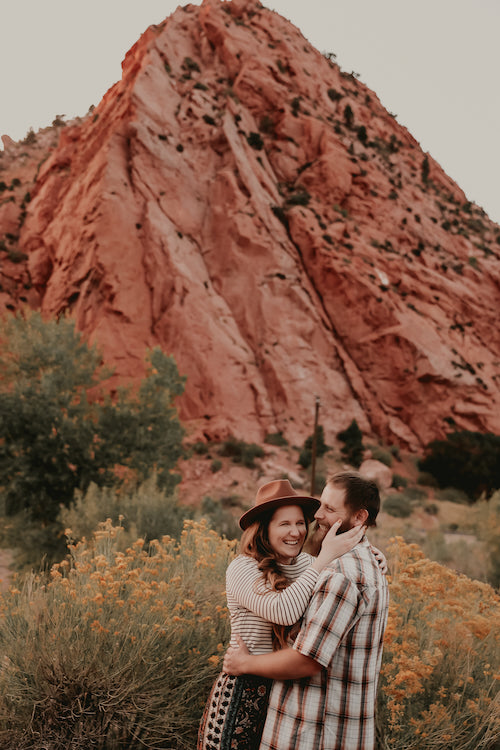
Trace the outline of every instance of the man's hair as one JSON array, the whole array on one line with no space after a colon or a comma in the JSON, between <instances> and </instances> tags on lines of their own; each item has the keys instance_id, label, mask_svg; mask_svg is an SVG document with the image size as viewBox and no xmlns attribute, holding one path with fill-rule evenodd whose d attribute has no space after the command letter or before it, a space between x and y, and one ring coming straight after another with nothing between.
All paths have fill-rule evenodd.
<instances>
[{"instance_id":1,"label":"man's hair","mask_svg":"<svg viewBox=\"0 0 500 750\"><path fill-rule=\"evenodd\" d=\"M380 507L380 496L378 486L375 481L364 477L358 473L353 471L346 471L330 475L327 479L326 484L330 486L343 488L345 492L344 504L353 512L364 509L368 512L368 517L365 523L368 526L376 526L376 520Z\"/></svg>"}]
</instances>

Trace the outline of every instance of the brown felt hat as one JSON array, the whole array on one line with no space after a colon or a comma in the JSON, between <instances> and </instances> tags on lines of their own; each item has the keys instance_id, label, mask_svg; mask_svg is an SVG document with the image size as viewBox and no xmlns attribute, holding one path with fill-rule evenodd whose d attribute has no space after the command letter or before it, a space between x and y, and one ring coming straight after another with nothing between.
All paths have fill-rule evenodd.
<instances>
[{"instance_id":1,"label":"brown felt hat","mask_svg":"<svg viewBox=\"0 0 500 750\"><path fill-rule=\"evenodd\" d=\"M281 506L290 505L297 505L302 507L307 518L311 519L320 506L320 501L312 497L298 494L287 479L271 481L260 487L257 492L255 505L241 516L239 523L240 527L244 530L247 528L263 514L269 511L273 511Z\"/></svg>"}]
</instances>

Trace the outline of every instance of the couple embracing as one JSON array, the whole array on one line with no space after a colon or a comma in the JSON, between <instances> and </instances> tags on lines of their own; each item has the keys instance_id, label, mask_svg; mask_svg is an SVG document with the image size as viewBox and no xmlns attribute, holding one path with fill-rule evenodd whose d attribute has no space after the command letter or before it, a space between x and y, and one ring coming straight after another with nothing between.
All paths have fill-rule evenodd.
<instances>
[{"instance_id":1,"label":"couple embracing","mask_svg":"<svg viewBox=\"0 0 500 750\"><path fill-rule=\"evenodd\" d=\"M388 590L385 557L366 540L365 529L375 525L380 506L378 485L354 472L342 472L329 477L320 500L298 493L286 479L270 482L259 488L254 506L239 519L243 531L239 554L227 568L226 592L231 621L231 640L222 671L211 690L199 731L198 750L373 750L375 741L375 715L376 693L388 607ZM313 517L316 522L310 545L314 556L302 551Z\"/></svg>"}]
</instances>

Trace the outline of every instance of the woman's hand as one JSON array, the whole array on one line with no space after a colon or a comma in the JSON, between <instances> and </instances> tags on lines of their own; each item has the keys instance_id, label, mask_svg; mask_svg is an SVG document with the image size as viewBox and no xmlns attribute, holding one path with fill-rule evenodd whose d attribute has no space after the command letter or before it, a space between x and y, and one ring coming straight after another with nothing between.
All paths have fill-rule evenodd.
<instances>
[{"instance_id":1,"label":"woman's hand","mask_svg":"<svg viewBox=\"0 0 500 750\"><path fill-rule=\"evenodd\" d=\"M360 542L363 537L366 530L366 526L355 526L345 533L337 534L338 529L341 524L341 519L332 525L323 539L320 551L313 566L316 570L321 570L333 560L341 556L345 553L349 551Z\"/></svg>"},{"instance_id":2,"label":"woman's hand","mask_svg":"<svg viewBox=\"0 0 500 750\"><path fill-rule=\"evenodd\" d=\"M245 663L246 657L250 654L244 642L238 634L236 638L239 646L233 647L229 647L224 657L223 664L223 671L228 674L238 676L246 674L245 667Z\"/></svg>"},{"instance_id":3,"label":"woman's hand","mask_svg":"<svg viewBox=\"0 0 500 750\"><path fill-rule=\"evenodd\" d=\"M387 560L383 552L377 548L370 544L370 548L378 563L380 570L383 575L386 575L388 571L388 567Z\"/></svg>"}]
</instances>

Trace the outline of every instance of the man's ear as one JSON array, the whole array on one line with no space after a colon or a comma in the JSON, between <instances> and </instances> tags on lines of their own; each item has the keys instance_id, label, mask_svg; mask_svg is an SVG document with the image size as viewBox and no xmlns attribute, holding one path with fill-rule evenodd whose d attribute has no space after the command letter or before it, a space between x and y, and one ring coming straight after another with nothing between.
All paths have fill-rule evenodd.
<instances>
[{"instance_id":1,"label":"man's ear","mask_svg":"<svg viewBox=\"0 0 500 750\"><path fill-rule=\"evenodd\" d=\"M360 526L365 524L367 520L369 515L367 510L365 509L361 509L357 511L356 511L354 515L354 519L355 525Z\"/></svg>"}]
</instances>

